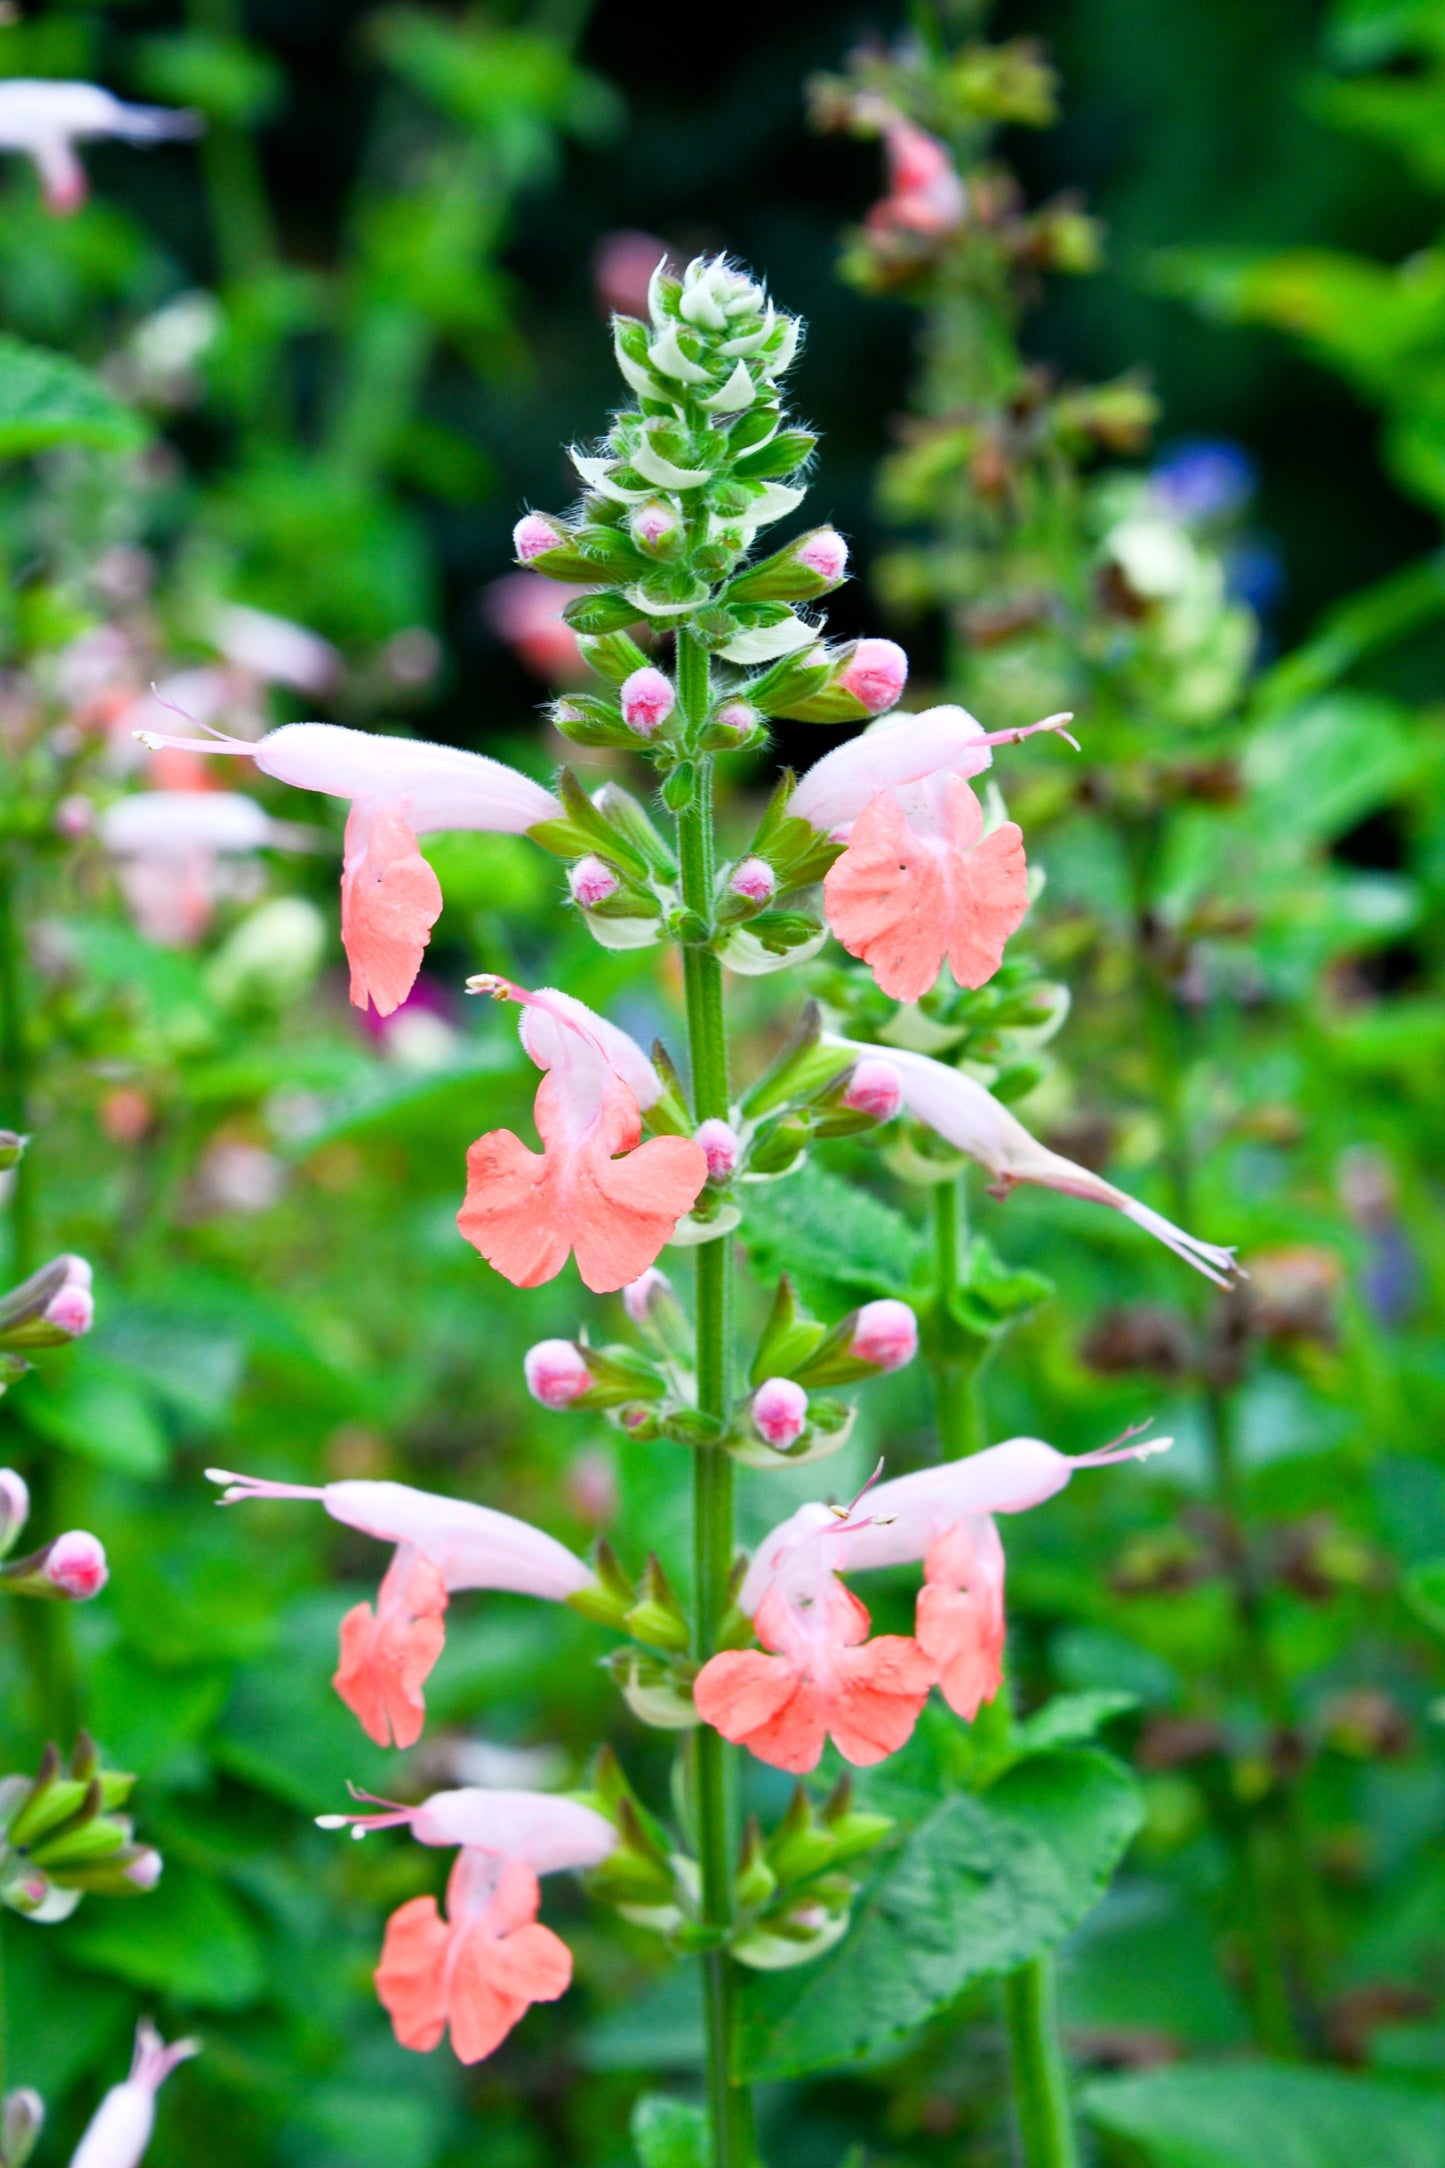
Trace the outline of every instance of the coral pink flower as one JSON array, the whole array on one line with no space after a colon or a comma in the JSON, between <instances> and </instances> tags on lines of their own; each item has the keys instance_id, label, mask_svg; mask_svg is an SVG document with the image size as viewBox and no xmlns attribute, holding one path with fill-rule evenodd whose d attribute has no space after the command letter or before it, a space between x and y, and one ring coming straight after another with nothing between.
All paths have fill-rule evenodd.
<instances>
[{"instance_id":1,"label":"coral pink flower","mask_svg":"<svg viewBox=\"0 0 1445 2168\"><path fill-rule=\"evenodd\" d=\"M900 231L935 237L954 231L962 222L966 207L966 192L946 144L896 114L885 125L884 140L889 172L889 193L868 214L868 225L876 231Z\"/></svg>"},{"instance_id":2,"label":"coral pink flower","mask_svg":"<svg viewBox=\"0 0 1445 2168\"><path fill-rule=\"evenodd\" d=\"M1001 1682L1004 1629L1004 1555L992 1515L1030 1509L1063 1489L1077 1469L1148 1457L1169 1447L1170 1439L1128 1440L1071 1459L1038 1439L1017 1438L963 1459L873 1486L846 1512L816 1502L804 1505L758 1544L737 1598L768 1646L781 1610L796 1618L816 1609L820 1591L841 1590L837 1574L923 1562L925 1582L918 1599L915 1646L925 1655L949 1705L969 1721Z\"/></svg>"},{"instance_id":3,"label":"coral pink flower","mask_svg":"<svg viewBox=\"0 0 1445 2168\"><path fill-rule=\"evenodd\" d=\"M550 988L529 992L506 981L484 976L468 983L475 989L522 1002L521 1037L527 1053L545 1073L533 1109L544 1152L536 1155L508 1130L488 1132L469 1148L467 1196L457 1218L461 1233L512 1284L532 1287L556 1276L574 1251L583 1282L594 1292L612 1292L637 1279L655 1260L708 1179L704 1149L692 1139L663 1135L641 1143L641 1114L662 1096L662 1079L637 1043L573 998Z\"/></svg>"},{"instance_id":4,"label":"coral pink flower","mask_svg":"<svg viewBox=\"0 0 1445 2168\"><path fill-rule=\"evenodd\" d=\"M572 1955L560 1938L537 1922L541 1889L532 1869L508 1859L497 1865L482 1854L461 1850L447 1882L447 1917L443 1920L434 1897L418 1897L401 1906L389 1919L375 1979L379 2000L390 2015L398 2044L420 2053L435 2049L449 2028L455 2056L466 2065L489 2056L535 2002L558 2000L572 1982Z\"/></svg>"},{"instance_id":5,"label":"coral pink flower","mask_svg":"<svg viewBox=\"0 0 1445 2168\"><path fill-rule=\"evenodd\" d=\"M982 811L966 780L990 765L993 744L1012 743L1039 730L1061 730L1070 718L1060 714L1023 729L988 735L966 710L945 705L915 717L896 715L828 754L803 776L788 810L848 846L824 879L825 916L848 951L869 963L882 990L894 999L916 1001L932 985L946 957L961 986L980 986L998 969L1005 943L1027 910L1026 868L1020 829L1009 821L984 836Z\"/></svg>"},{"instance_id":6,"label":"coral pink flower","mask_svg":"<svg viewBox=\"0 0 1445 2168\"><path fill-rule=\"evenodd\" d=\"M993 1178L994 1194L1003 1196L1018 1183L1036 1184L1116 1209L1218 1285L1227 1286L1240 1272L1232 1249L1203 1242L1094 1173L1039 1144L1016 1117L972 1077L927 1056L890 1047L887 1058L900 1077L904 1103L911 1114L958 1150L984 1166ZM860 1056L873 1050L840 1039L831 1043Z\"/></svg>"},{"instance_id":7,"label":"coral pink flower","mask_svg":"<svg viewBox=\"0 0 1445 2168\"><path fill-rule=\"evenodd\" d=\"M823 1573L805 1600L793 1600L782 1586L773 1586L758 1606L754 1624L764 1650L728 1651L713 1657L700 1671L693 1690L699 1715L733 1743L746 1745L759 1760L798 1775L816 1768L827 1737L852 1764L868 1767L907 1742L936 1676L934 1660L915 1639L899 1635L868 1639L869 1613L830 1573Z\"/></svg>"},{"instance_id":8,"label":"coral pink flower","mask_svg":"<svg viewBox=\"0 0 1445 2168\"><path fill-rule=\"evenodd\" d=\"M924 1584L917 1601L916 1638L938 1666L938 1685L949 1707L970 1722L983 1702L992 1702L1002 1682L1004 1639L1004 1551L994 1523L988 1517L971 1516L955 1525L929 1548L924 1558Z\"/></svg>"},{"instance_id":9,"label":"coral pink flower","mask_svg":"<svg viewBox=\"0 0 1445 2168\"><path fill-rule=\"evenodd\" d=\"M441 886L419 850L418 836L448 830L518 833L561 814L560 802L540 785L491 758L445 746L358 731L322 722L285 725L255 742L227 737L180 739L149 731L139 734L152 751L167 746L200 753L249 756L263 772L291 785L350 800L342 872L342 935L351 968L351 1000L364 1010L369 998L384 1017L401 1005L417 976L432 927L442 908Z\"/></svg>"},{"instance_id":10,"label":"coral pink flower","mask_svg":"<svg viewBox=\"0 0 1445 2168\"><path fill-rule=\"evenodd\" d=\"M535 1793L470 1789L437 1794L417 1808L386 1808L375 1814L321 1817L322 1826L377 1829L406 1824L419 1842L461 1848L448 1881L446 1919L431 1896L413 1899L391 1915L375 1983L401 2045L423 2053L435 2049L448 2029L457 2058L468 2065L490 2055L534 2002L556 2000L571 1982L571 1952L549 1929L537 1925L540 1873L599 1865L617 1845L616 1832L604 1818L576 1801Z\"/></svg>"},{"instance_id":11,"label":"coral pink flower","mask_svg":"<svg viewBox=\"0 0 1445 2168\"><path fill-rule=\"evenodd\" d=\"M70 2168L137 2168L153 2135L156 2093L178 2064L200 2052L198 2041L186 2039L166 2045L148 2018L142 2018L137 2028L133 2058L128 2079L107 2091L71 2158Z\"/></svg>"},{"instance_id":12,"label":"coral pink flower","mask_svg":"<svg viewBox=\"0 0 1445 2168\"><path fill-rule=\"evenodd\" d=\"M910 820L895 793L881 792L855 821L849 845L824 878L824 905L828 922L845 949L868 964L880 989L892 999L914 1003L933 986L945 957L960 987L980 987L999 969L1005 944L1028 911L1027 871L1021 830L1010 820L984 836L980 803L964 780L949 776L943 783L943 805L918 809Z\"/></svg>"},{"instance_id":13,"label":"coral pink flower","mask_svg":"<svg viewBox=\"0 0 1445 2168\"><path fill-rule=\"evenodd\" d=\"M126 104L101 87L83 82L13 79L0 85L0 149L26 152L35 163L48 209L58 214L72 213L84 203L88 192L86 175L74 148L77 141L111 136L139 144L196 136L203 125L197 116L188 112Z\"/></svg>"},{"instance_id":14,"label":"coral pink flower","mask_svg":"<svg viewBox=\"0 0 1445 2168\"><path fill-rule=\"evenodd\" d=\"M375 1614L366 1602L354 1606L343 1618L340 1629L340 1661L332 1683L340 1699L357 1717L367 1735L381 1746L411 1747L421 1735L426 1717L422 1689L444 1646L447 1588L439 1568L408 1545L399 1547L381 1584Z\"/></svg>"},{"instance_id":15,"label":"coral pink flower","mask_svg":"<svg viewBox=\"0 0 1445 2168\"><path fill-rule=\"evenodd\" d=\"M254 1498L319 1501L332 1518L398 1547L381 1586L375 1615L365 1603L354 1607L342 1622L339 1667L331 1683L377 1744L411 1745L420 1735L426 1713L422 1688L445 1643L443 1620L448 1592L478 1588L506 1590L558 1601L592 1582L589 1569L559 1542L529 1524L493 1509L386 1481L349 1480L318 1487L276 1482L212 1469L207 1479L227 1485L220 1502L225 1506Z\"/></svg>"}]
</instances>

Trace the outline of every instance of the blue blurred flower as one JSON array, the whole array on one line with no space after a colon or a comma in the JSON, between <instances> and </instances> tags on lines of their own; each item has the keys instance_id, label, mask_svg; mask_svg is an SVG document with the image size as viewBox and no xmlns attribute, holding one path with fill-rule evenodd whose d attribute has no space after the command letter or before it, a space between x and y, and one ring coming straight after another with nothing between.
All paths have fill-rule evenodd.
<instances>
[{"instance_id":1,"label":"blue blurred flower","mask_svg":"<svg viewBox=\"0 0 1445 2168\"><path fill-rule=\"evenodd\" d=\"M1253 495L1256 487L1255 465L1242 447L1228 440L1192 439L1178 445L1162 457L1153 470L1152 485L1166 512L1183 523L1196 524L1224 519L1240 511Z\"/></svg>"}]
</instances>

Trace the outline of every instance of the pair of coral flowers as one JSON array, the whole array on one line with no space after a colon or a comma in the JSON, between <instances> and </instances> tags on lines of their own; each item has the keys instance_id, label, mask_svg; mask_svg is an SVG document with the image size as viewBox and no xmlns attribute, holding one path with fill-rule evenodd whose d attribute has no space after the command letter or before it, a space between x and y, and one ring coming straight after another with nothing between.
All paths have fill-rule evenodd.
<instances>
[{"instance_id":1,"label":"pair of coral flowers","mask_svg":"<svg viewBox=\"0 0 1445 2168\"><path fill-rule=\"evenodd\" d=\"M693 1690L698 1717L769 1765L800 1775L816 1767L827 1739L856 1766L877 1763L906 1743L933 1685L965 1720L999 1690L1004 1640L1004 1555L994 1516L1026 1510L1059 1492L1077 1469L1161 1451L1168 1440L1122 1443L1071 1460L1040 1441L1019 1437L969 1458L881 1483L847 1508L807 1503L758 1545L737 1598L762 1647L721 1651L700 1668ZM581 1801L543 1794L472 1789L440 1793L418 1806L323 1818L323 1825L367 1830L406 1825L420 1842L457 1849L443 1915L432 1896L410 1900L389 1921L375 1983L402 2045L427 2051L448 2031L463 2062L489 2055L533 2002L556 1999L571 1981L571 1953L538 1919L540 1874L600 1866L619 1841L611 1822ZM334 1519L396 1546L375 1606L359 1603L342 1620L336 1690L377 1743L414 1744L425 1722L424 1683L443 1649L449 1596L464 1589L504 1589L562 1602L592 1586L592 1571L555 1538L504 1512L386 1482L348 1481L309 1488L213 1470L227 1504L249 1499L317 1500ZM922 1562L915 1634L869 1637L870 1613L839 1577L850 1572Z\"/></svg>"},{"instance_id":2,"label":"pair of coral flowers","mask_svg":"<svg viewBox=\"0 0 1445 2168\"><path fill-rule=\"evenodd\" d=\"M728 1157L727 1139L670 1135L642 1140L642 1118L663 1098L664 1082L644 1051L622 1031L568 995L481 980L477 985L522 1004L521 1041L543 1076L534 1104L541 1154L507 1130L490 1131L471 1147L460 1227L467 1239L513 1284L531 1287L555 1276L574 1253L583 1282L596 1293L621 1289L647 1269ZM964 710L945 706L916 717L896 714L822 758L799 783L788 810L845 847L824 881L825 906L846 947L868 960L885 993L915 1000L935 979L945 957L962 985L985 982L1026 905L1022 846L1012 822L982 834L983 812L966 779L987 767L993 742ZM354 1001L390 1014L409 994L442 901L436 874L420 853L418 836L450 828L520 833L561 816L561 803L539 784L485 756L316 723L287 725L259 740L155 738L146 742L252 756L262 771L297 786L351 799L342 876L342 927ZM1202 1243L1092 1173L1047 1150L975 1080L921 1054L889 1050L886 1097L986 1168L998 1187L1031 1181L1115 1207L1219 1282L1232 1272L1229 1252ZM900 665L875 697L895 699L903 681ZM851 1056L882 1058L838 1040L840 1073Z\"/></svg>"}]
</instances>

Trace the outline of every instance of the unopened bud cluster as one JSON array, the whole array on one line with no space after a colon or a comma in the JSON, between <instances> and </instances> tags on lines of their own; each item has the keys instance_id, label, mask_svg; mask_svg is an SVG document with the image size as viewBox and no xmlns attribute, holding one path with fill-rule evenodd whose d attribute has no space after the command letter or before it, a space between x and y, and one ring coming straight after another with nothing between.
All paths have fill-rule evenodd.
<instances>
[{"instance_id":1,"label":"unopened bud cluster","mask_svg":"<svg viewBox=\"0 0 1445 2168\"><path fill-rule=\"evenodd\" d=\"M132 1822L120 1812L134 1784L134 1777L102 1767L93 1743L82 1732L68 1762L50 1745L34 1778L10 1775L0 1780L0 1903L41 1922L52 1923L68 1916L87 1892L113 1896L142 1894L154 1887L162 1872L162 1857L154 1848L135 1842Z\"/></svg>"},{"instance_id":2,"label":"unopened bud cluster","mask_svg":"<svg viewBox=\"0 0 1445 2168\"><path fill-rule=\"evenodd\" d=\"M813 434L786 421L779 387L797 352L798 324L771 307L761 286L720 259L699 259L677 279L660 269L651 281L647 320L614 320L615 358L637 402L618 415L602 445L572 454L585 494L568 516L529 511L513 530L516 559L533 572L588 588L564 613L603 689L567 693L551 709L555 728L578 745L632 750L657 771L669 811L685 813L697 788L700 761L759 744L773 716L832 723L869 719L895 706L907 678L906 656L893 642L876 638L831 645L808 609L847 577L848 545L832 527L813 528L760 559L753 555L760 534L801 505ZM778 909L789 894L817 885L834 855L808 830L723 870L712 920L681 908L677 872L660 837L641 838L642 808L611 786L593 801L574 783L563 791L569 817L532 832L570 862L570 896L604 946L637 947L671 934L688 945L716 945L736 970L767 970L800 958L822 939L815 911ZM713 661L705 697L685 683L681 656L661 644L674 633Z\"/></svg>"}]
</instances>

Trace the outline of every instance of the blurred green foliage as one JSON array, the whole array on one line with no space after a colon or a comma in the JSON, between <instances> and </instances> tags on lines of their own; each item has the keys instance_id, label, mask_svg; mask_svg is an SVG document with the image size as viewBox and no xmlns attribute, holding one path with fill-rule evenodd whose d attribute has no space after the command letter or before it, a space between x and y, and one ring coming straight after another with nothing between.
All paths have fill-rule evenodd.
<instances>
[{"instance_id":1,"label":"blurred green foliage","mask_svg":"<svg viewBox=\"0 0 1445 2168\"><path fill-rule=\"evenodd\" d=\"M677 1013L645 958L559 933L555 876L510 839L429 845L446 890L429 1003L369 1039L347 1012L333 952L336 833L242 867L187 947L147 938L96 838L55 831L58 805L83 793L101 808L128 789L126 727L152 679L219 668L215 611L230 602L279 611L336 643L326 711L347 722L408 721L544 767L534 682L485 627L518 500L556 490L556 443L591 423L606 380L589 251L610 227L721 241L749 255L814 320L804 402L821 416L838 516L876 567L918 671L995 724L1077 708L1090 778L1021 758L1007 783L1049 887L1026 939L1080 1018L1025 1082L1030 1123L1253 1260L1248 1314L1182 1297L1176 1264L1123 1225L1053 1200L974 1198L963 1324L988 1349L989 1433L1036 1432L1069 1450L1152 1410L1180 1442L1147 1478L1084 1483L1016 1529L1010 1549L1014 1689L1024 1710L1083 1705L1141 1777L1144 1821L1113 1891L1065 1946L1059 1966L1105 2159L1249 2168L1352 2158L1433 2165L1445 2092L1445 791L1437 692L1445 342L1439 276L1445 12L1432 0L1337 9L1019 2L1001 32L1046 33L1064 66L1056 89L1024 54L1000 76L973 54L952 104L919 111L967 163L1003 147L1037 198L1084 180L1113 230L1102 275L1050 289L961 398L936 292L866 298L834 281L834 235L877 194L876 150L804 134L802 82L843 59L845 24L742 10L710 78L681 59L671 12L54 7L0 30L9 74L93 74L127 92L196 105L210 127L200 150L88 151L96 195L79 217L49 219L26 165L7 160L0 226L5 887L25 934L27 1073L6 1072L37 1139L11 1198L11 1275L67 1246L97 1265L98 1324L0 1407L0 1457L26 1470L47 1527L92 1526L105 1537L110 1588L0 1652L5 1768L79 1720L138 1780L135 1819L168 1860L144 1901L87 1900L68 1923L3 1920L11 2081L40 2088L53 2108L38 2158L63 2159L96 2093L119 2074L140 2008L205 2056L172 2083L150 2159L310 2168L696 2159L695 2129L680 2103L636 2097L661 2076L685 2089L698 2063L698 2017L644 1936L588 1916L565 1892L579 1985L473 2073L396 2049L368 1986L384 1910L432 1882L432 1862L402 1848L344 1846L308 1818L341 1802L443 1778L565 1783L616 1725L602 1636L570 1614L474 1598L432 1681L440 1732L402 1764L370 1748L328 1690L339 1616L373 1572L374 1549L318 1516L217 1515L200 1470L396 1476L502 1503L580 1546L600 1521L630 1564L653 1547L686 1585L684 1467L675 1448L627 1447L579 1416L543 1417L525 1397L521 1351L576 1322L570 1283L520 1296L457 1240L464 1147L485 1121L521 1118L531 1093L513 1041L451 998L465 968L527 966L650 1035ZM810 1972L788 1974L759 2062L773 2158L832 2167L859 2141L891 2168L1005 2157L1000 2049L987 1975L1008 1956L963 1917L945 1977L888 1943L886 1877L936 1875L941 1901L971 1907L979 1861L993 1858L1024 1902L1045 1754L987 1808L958 1788L939 1725L869 1795L889 1812L889 1783L928 1817L888 1860L877 1909L828 1962L835 1993L863 2003L848 1968L899 1976L894 2030L817 2043ZM788 1263L823 1316L922 1283L924 1214L861 1147L833 1163L865 1174L875 1208L842 1228L826 1169L767 1193L747 1235L762 1277ZM1259 467L1254 508L1173 518L1173 587L1145 594L1151 364L1169 440L1206 428L1243 439ZM837 1488L885 1449L898 1469L936 1450L923 1385L905 1372L868 1405ZM1061 1928L1129 1837L1129 1812L1101 1795L1098 1852L1052 1895ZM227 679L223 696L281 720L318 696ZM977 456L991 428L1028 487L989 498ZM736 1005L762 1063L778 1017L763 990ZM1245 579L1284 538L1282 605ZM641 1784L666 1782L636 1728L617 1729ZM1032 1056L984 1034L969 1056L999 1073ZM779 1514L777 1487L742 1500L754 1535Z\"/></svg>"}]
</instances>

